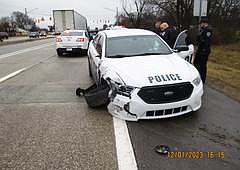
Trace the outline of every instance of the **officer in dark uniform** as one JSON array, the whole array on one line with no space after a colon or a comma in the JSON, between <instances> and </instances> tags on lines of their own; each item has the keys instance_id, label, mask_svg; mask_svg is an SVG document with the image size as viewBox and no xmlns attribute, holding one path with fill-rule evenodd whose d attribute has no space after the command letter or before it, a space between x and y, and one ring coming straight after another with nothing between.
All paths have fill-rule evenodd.
<instances>
[{"instance_id":1,"label":"officer in dark uniform","mask_svg":"<svg viewBox=\"0 0 240 170\"><path fill-rule=\"evenodd\" d=\"M174 28L170 28L167 22L165 22L161 24L160 27L161 31L160 35L163 40L164 40L172 49L174 45L177 37L178 35L178 31Z\"/></svg>"},{"instance_id":2,"label":"officer in dark uniform","mask_svg":"<svg viewBox=\"0 0 240 170\"><path fill-rule=\"evenodd\" d=\"M211 51L210 48L212 37L212 31L209 29L208 24L208 20L206 19L202 19L200 22L200 30L197 39L198 47L196 53L194 62L194 66L196 67L199 72L203 83L205 83L207 71L207 65L208 57Z\"/></svg>"}]
</instances>

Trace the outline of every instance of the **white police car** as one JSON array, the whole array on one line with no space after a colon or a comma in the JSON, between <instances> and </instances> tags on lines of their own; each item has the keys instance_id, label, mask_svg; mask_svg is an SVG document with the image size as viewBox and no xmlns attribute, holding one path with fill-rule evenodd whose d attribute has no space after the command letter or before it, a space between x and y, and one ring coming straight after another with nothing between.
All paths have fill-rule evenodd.
<instances>
[{"instance_id":1,"label":"white police car","mask_svg":"<svg viewBox=\"0 0 240 170\"><path fill-rule=\"evenodd\" d=\"M66 30L62 32L61 35L55 37L56 51L58 55L58 56L62 56L64 52L65 53L80 52L87 52L89 43L89 39L88 34L86 30Z\"/></svg>"},{"instance_id":2,"label":"white police car","mask_svg":"<svg viewBox=\"0 0 240 170\"><path fill-rule=\"evenodd\" d=\"M157 35L150 31L139 29L120 29L118 30L107 30L99 32L93 41L90 42L88 53L89 68L89 72L96 84L108 83L110 85L108 110L112 115L127 120L150 119L171 117L181 115L189 112L198 110L201 106L201 97L203 93L203 86L198 72L193 65L183 59L192 55L193 46L188 47L183 40L184 38L184 32L180 34L175 44L175 49L173 50Z\"/></svg>"}]
</instances>

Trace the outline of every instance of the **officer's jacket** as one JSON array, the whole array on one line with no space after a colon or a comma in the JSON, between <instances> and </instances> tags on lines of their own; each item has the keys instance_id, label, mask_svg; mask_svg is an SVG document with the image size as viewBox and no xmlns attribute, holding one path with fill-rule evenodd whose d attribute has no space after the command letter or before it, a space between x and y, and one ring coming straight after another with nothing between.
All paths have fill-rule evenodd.
<instances>
[{"instance_id":1,"label":"officer's jacket","mask_svg":"<svg viewBox=\"0 0 240 170\"><path fill-rule=\"evenodd\" d=\"M212 32L208 27L206 28L201 28L200 33L199 33L197 41L198 41L198 49L209 50L210 50L210 48L212 37Z\"/></svg>"},{"instance_id":2,"label":"officer's jacket","mask_svg":"<svg viewBox=\"0 0 240 170\"><path fill-rule=\"evenodd\" d=\"M178 34L177 30L176 30L172 28L168 28L166 29L160 33L160 35L164 41L166 41L168 45L169 45L172 49L174 45L177 37L178 35Z\"/></svg>"}]
</instances>

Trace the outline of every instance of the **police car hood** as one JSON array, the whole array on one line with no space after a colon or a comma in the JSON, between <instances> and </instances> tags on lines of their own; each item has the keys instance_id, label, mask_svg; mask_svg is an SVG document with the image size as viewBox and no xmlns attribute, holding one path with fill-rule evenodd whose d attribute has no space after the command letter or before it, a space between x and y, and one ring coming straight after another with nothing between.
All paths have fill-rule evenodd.
<instances>
[{"instance_id":1,"label":"police car hood","mask_svg":"<svg viewBox=\"0 0 240 170\"><path fill-rule=\"evenodd\" d=\"M113 75L113 76L117 75L126 85L137 87L150 86L157 85L170 84L184 82L191 81L195 78L197 78L192 75L199 75L195 68L177 55L173 53L174 54L164 55L138 56L131 57L117 58L106 58L102 64L103 68L107 68L108 72L112 72L108 75ZM112 76L108 78L114 79ZM110 74L115 72L117 74Z\"/></svg>"}]
</instances>

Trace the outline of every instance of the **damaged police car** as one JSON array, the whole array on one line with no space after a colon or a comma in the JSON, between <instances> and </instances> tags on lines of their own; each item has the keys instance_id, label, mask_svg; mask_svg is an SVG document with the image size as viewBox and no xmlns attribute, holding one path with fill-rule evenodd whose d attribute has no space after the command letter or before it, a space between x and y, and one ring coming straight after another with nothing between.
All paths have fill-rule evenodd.
<instances>
[{"instance_id":1,"label":"damaged police car","mask_svg":"<svg viewBox=\"0 0 240 170\"><path fill-rule=\"evenodd\" d=\"M198 110L201 106L201 99L203 92L203 85L198 72L195 67L184 59L189 60L193 53L193 46L185 44L184 40L185 34L181 33L176 41L173 51L158 35L150 31L139 29L121 29L117 30L108 30L99 32L92 42L90 42L88 54L89 73L98 87L107 84L108 88L107 92L108 110L113 116L126 120L136 121L140 119L151 119L172 117L184 114L189 112Z\"/></svg>"}]
</instances>

